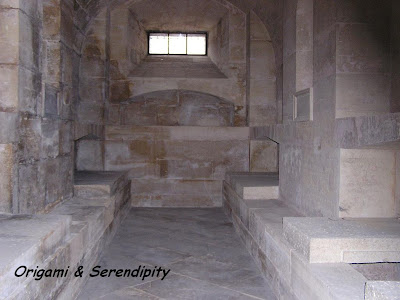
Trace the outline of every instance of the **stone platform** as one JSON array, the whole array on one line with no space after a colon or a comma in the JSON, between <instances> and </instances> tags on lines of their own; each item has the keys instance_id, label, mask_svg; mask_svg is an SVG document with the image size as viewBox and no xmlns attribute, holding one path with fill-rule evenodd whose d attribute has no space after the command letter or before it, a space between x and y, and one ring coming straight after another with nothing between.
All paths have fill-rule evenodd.
<instances>
[{"instance_id":1,"label":"stone platform","mask_svg":"<svg viewBox=\"0 0 400 300\"><path fill-rule=\"evenodd\" d=\"M109 172L87 172L76 174L76 196L54 208L49 214L37 215L0 216L0 245L3 250L3 254L0 260L0 299L45 299L56 299L73 299L87 279L88 271L98 259L104 247L110 240L129 209L130 183L125 173ZM14 277L15 270L22 265L30 269L65 269L69 267L70 274L66 277L52 278L45 278L38 280L30 276ZM84 274L83 278L71 276L78 266L83 266Z\"/></svg>"}]
</instances>

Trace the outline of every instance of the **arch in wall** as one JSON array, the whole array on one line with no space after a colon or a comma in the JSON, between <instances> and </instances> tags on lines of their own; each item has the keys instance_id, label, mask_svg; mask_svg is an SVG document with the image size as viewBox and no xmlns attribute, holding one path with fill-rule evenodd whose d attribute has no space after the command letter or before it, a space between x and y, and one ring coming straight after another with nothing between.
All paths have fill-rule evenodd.
<instances>
[{"instance_id":1,"label":"arch in wall","mask_svg":"<svg viewBox=\"0 0 400 300\"><path fill-rule=\"evenodd\" d=\"M160 90L135 96L119 104L114 121L120 125L155 126L233 126L234 108L233 103L229 101L211 94L188 90L182 90L174 89L172 90Z\"/></svg>"}]
</instances>

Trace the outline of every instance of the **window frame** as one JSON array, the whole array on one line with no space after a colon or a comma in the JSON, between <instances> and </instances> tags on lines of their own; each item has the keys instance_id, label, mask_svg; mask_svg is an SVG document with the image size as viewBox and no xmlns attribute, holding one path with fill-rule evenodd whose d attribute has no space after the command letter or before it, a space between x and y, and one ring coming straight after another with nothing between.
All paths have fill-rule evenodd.
<instances>
[{"instance_id":1,"label":"window frame","mask_svg":"<svg viewBox=\"0 0 400 300\"><path fill-rule=\"evenodd\" d=\"M198 57L208 56L208 32L200 31L188 31L190 32L182 31L147 31L147 54L150 55L155 56L153 55L160 56L200 56ZM186 35L186 54L169 54L171 53L165 54L151 54L150 51L150 35L155 33L162 34L168 34L168 53L169 51L169 35L172 34L182 34ZM189 34L201 34L205 35L206 41L205 54L187 54L187 47L188 49L187 42L187 35Z\"/></svg>"}]
</instances>

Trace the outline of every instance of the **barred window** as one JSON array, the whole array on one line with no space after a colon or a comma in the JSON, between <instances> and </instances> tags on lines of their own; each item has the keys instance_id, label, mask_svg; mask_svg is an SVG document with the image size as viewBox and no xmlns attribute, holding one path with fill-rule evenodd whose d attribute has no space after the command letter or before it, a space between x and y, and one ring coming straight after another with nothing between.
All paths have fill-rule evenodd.
<instances>
[{"instance_id":1,"label":"barred window","mask_svg":"<svg viewBox=\"0 0 400 300\"><path fill-rule=\"evenodd\" d=\"M158 32L150 32L148 35L148 53L154 55L207 55L207 33L180 33Z\"/></svg>"}]
</instances>

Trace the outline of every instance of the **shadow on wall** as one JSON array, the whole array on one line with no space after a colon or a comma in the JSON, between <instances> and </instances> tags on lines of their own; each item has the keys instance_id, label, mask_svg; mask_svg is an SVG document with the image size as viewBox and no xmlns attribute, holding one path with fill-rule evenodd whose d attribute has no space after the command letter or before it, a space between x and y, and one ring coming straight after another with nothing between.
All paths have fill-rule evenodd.
<instances>
[{"instance_id":1,"label":"shadow on wall","mask_svg":"<svg viewBox=\"0 0 400 300\"><path fill-rule=\"evenodd\" d=\"M121 103L113 113L110 123L114 125L158 126L233 126L234 115L235 109L233 103L224 99L208 94L199 92L184 90L163 90L140 95Z\"/></svg>"}]
</instances>

